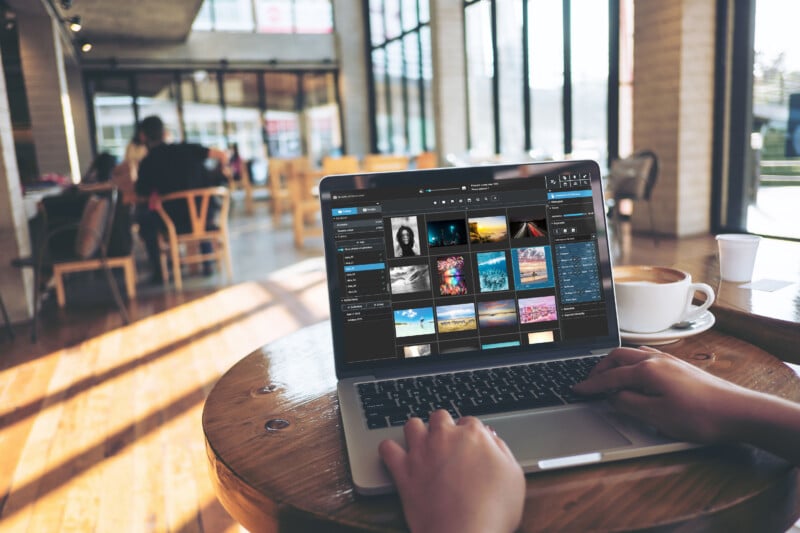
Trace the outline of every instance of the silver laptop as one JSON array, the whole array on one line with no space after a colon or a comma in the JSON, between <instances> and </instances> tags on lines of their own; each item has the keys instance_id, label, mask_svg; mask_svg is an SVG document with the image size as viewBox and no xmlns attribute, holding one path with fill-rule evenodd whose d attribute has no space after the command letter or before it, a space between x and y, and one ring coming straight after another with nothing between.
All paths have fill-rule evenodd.
<instances>
[{"instance_id":1,"label":"silver laptop","mask_svg":"<svg viewBox=\"0 0 800 533\"><path fill-rule=\"evenodd\" d=\"M581 399L570 390L605 353L620 345L599 168L592 160L327 176L320 185L333 343L341 415L353 482L358 493L370 495L391 492L394 486L376 451L380 442L389 437L403 444L403 425L411 415L426 418L432 409L445 408L455 416L475 415L492 426L506 442L526 472L583 465L684 449L692 445L667 439L650 428L613 412L601 399Z\"/></svg>"}]
</instances>

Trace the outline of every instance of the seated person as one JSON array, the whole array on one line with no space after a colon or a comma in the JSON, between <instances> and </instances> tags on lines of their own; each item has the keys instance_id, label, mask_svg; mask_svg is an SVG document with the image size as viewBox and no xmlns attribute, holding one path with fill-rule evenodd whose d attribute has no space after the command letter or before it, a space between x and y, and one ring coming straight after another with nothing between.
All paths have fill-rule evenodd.
<instances>
[{"instance_id":1,"label":"seated person","mask_svg":"<svg viewBox=\"0 0 800 533\"><path fill-rule=\"evenodd\" d=\"M583 394L607 394L609 402L619 410L648 422L666 434L681 439L703 443L744 442L761 448L800 465L800 404L742 387L712 375L678 358L651 348L619 348L614 350L595 367L585 381L574 386L574 391ZM397 486L408 526L414 532L512 532L521 522L525 492L524 474L503 441L477 419L472 417L460 418L456 424L447 412L441 410L431 414L428 428L417 418L410 419L405 425L406 449L390 439L380 443L379 452Z\"/></svg>"},{"instance_id":2,"label":"seated person","mask_svg":"<svg viewBox=\"0 0 800 533\"><path fill-rule=\"evenodd\" d=\"M206 159L216 159L222 167L227 164L227 156L224 151L195 144L186 143L170 144L166 143L164 125L158 116L149 116L142 121L141 128L148 150L147 156L140 163L135 188L137 194L141 197L149 197L153 194L164 195L175 192L219 185L213 181L205 166ZM137 217L140 227L140 234L145 245L152 270L154 282L162 282L159 261L158 232L163 231L163 222L157 213L144 206L139 207ZM164 208L175 224L178 233L190 231L190 222L187 206L176 201L175 205L165 204ZM205 242L200 244L202 253L210 253L210 243ZM204 264L205 274L210 273L211 264ZM210 208L208 214L210 223L213 219L214 214Z\"/></svg>"}]
</instances>

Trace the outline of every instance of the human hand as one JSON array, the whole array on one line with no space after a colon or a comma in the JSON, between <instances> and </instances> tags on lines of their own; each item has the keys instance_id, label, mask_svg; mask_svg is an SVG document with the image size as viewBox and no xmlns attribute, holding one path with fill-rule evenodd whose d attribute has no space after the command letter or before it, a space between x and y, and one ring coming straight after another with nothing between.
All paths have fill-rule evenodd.
<instances>
[{"instance_id":1,"label":"human hand","mask_svg":"<svg viewBox=\"0 0 800 533\"><path fill-rule=\"evenodd\" d=\"M620 411L651 424L664 433L678 439L699 442L714 442L730 438L734 431L733 425L737 415L736 411L742 397L752 392L715 376L669 354L647 347L641 349L623 348L612 350L590 373L586 380L574 386L573 390L580 394L608 394L608 401Z\"/></svg>"},{"instance_id":2,"label":"human hand","mask_svg":"<svg viewBox=\"0 0 800 533\"><path fill-rule=\"evenodd\" d=\"M431 414L428 428L419 418L411 418L404 427L407 450L389 438L380 443L379 452L394 480L400 496L408 526L414 532L509 532L517 528L521 520L524 502L525 484L523 471L504 442L489 428L475 417L462 417L455 423L447 411L437 410Z\"/></svg>"}]
</instances>

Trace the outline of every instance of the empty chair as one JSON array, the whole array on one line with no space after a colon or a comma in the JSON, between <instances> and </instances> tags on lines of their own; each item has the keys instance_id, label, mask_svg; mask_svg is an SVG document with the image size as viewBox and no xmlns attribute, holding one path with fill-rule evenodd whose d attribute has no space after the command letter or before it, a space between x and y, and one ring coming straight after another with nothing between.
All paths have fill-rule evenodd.
<instances>
[{"instance_id":1,"label":"empty chair","mask_svg":"<svg viewBox=\"0 0 800 533\"><path fill-rule=\"evenodd\" d=\"M291 199L293 219L293 229L295 246L299 248L303 247L305 239L308 237L321 235L321 227L319 219L320 207L318 187L318 183L323 175L332 174L337 172L313 171L307 158L295 158L290 163L290 177L288 181Z\"/></svg>"},{"instance_id":2,"label":"empty chair","mask_svg":"<svg viewBox=\"0 0 800 533\"><path fill-rule=\"evenodd\" d=\"M650 220L650 230L656 245L658 244L657 235L655 230L653 210L650 201L658 175L658 159L656 154L648 149L636 153L626 158L613 161L607 180L609 198L614 201L610 211L609 219L619 235L619 222L621 218L620 207L620 200L632 200L635 206L636 202L647 201Z\"/></svg>"},{"instance_id":3,"label":"empty chair","mask_svg":"<svg viewBox=\"0 0 800 533\"><path fill-rule=\"evenodd\" d=\"M213 187L176 192L161 196L154 207L165 225L166 235L159 234L159 245L162 276L166 286L169 278L168 264L171 260L173 277L176 289L182 290L181 264L196 264L214 261L218 263L224 272L228 281L232 281L232 268L227 221L230 204L230 193L225 187ZM177 220L176 210L181 214L188 213L188 220ZM164 208L164 204L170 205L170 213Z\"/></svg>"},{"instance_id":4,"label":"empty chair","mask_svg":"<svg viewBox=\"0 0 800 533\"><path fill-rule=\"evenodd\" d=\"M275 225L279 224L283 213L291 210L291 202L290 193L288 187L288 182L290 178L291 159L285 159L271 158L268 162L268 186L270 194L270 202L272 211L273 221Z\"/></svg>"},{"instance_id":5,"label":"empty chair","mask_svg":"<svg viewBox=\"0 0 800 533\"><path fill-rule=\"evenodd\" d=\"M438 168L438 158L436 152L423 152L416 156L416 168L421 169Z\"/></svg>"},{"instance_id":6,"label":"empty chair","mask_svg":"<svg viewBox=\"0 0 800 533\"><path fill-rule=\"evenodd\" d=\"M243 188L245 192L245 209L248 214L253 214L254 210L254 199L256 191L269 191L272 196L271 179L268 178L266 182L262 184L254 183L251 171L251 164L243 164L241 167L241 188Z\"/></svg>"},{"instance_id":7,"label":"empty chair","mask_svg":"<svg viewBox=\"0 0 800 533\"><path fill-rule=\"evenodd\" d=\"M408 156L398 155L370 154L364 157L363 164L363 170L367 172L376 172L387 171L404 170L408 168L409 162Z\"/></svg>"},{"instance_id":8,"label":"empty chair","mask_svg":"<svg viewBox=\"0 0 800 533\"><path fill-rule=\"evenodd\" d=\"M337 157L325 156L322 161L322 168L321 170L323 175L356 173L361 171L358 159L354 156L345 156Z\"/></svg>"}]
</instances>

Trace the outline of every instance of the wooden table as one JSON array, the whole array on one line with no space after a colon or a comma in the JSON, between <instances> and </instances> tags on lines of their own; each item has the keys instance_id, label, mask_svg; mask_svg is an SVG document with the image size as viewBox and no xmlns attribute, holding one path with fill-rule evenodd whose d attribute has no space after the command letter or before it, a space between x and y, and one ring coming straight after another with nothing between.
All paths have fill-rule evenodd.
<instances>
[{"instance_id":1,"label":"wooden table","mask_svg":"<svg viewBox=\"0 0 800 533\"><path fill-rule=\"evenodd\" d=\"M220 379L206 401L202 421L216 494L229 513L250 531L406 531L401 508L397 496L361 497L355 494L350 481L336 396L328 321L296 332L245 357ZM784 531L800 516L797 469L766 453L740 444L705 448L661 456L528 475L523 531L653 530ZM669 345L669 351L719 375L753 389L768 391L800 402L800 378L769 353L714 329Z\"/></svg>"}]
</instances>

